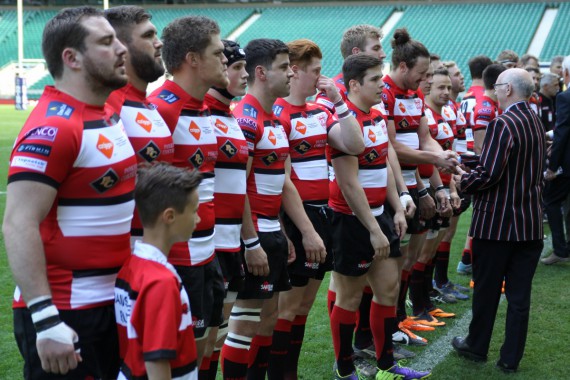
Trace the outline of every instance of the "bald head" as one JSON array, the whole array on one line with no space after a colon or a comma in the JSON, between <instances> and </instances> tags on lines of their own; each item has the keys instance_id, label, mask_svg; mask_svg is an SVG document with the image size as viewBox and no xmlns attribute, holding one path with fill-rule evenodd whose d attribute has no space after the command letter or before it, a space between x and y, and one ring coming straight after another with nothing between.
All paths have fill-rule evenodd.
<instances>
[{"instance_id":1,"label":"bald head","mask_svg":"<svg viewBox=\"0 0 570 380\"><path fill-rule=\"evenodd\" d=\"M499 75L496 83L499 84L504 83L510 86L499 86L495 89L500 106L504 110L513 104L522 101L528 101L534 90L534 85L532 77L526 70L519 68L511 68L513 69L508 69Z\"/></svg>"}]
</instances>

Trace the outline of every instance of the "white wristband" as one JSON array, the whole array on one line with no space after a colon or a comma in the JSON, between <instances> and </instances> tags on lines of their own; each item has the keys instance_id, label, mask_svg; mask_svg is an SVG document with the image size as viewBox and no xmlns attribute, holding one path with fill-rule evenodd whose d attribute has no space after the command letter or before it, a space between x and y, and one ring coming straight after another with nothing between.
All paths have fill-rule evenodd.
<instances>
[{"instance_id":1,"label":"white wristband","mask_svg":"<svg viewBox=\"0 0 570 380\"><path fill-rule=\"evenodd\" d=\"M408 202L413 202L413 198L408 194L404 194L399 197L400 201L401 204L404 209L408 208L407 207Z\"/></svg>"}]
</instances>

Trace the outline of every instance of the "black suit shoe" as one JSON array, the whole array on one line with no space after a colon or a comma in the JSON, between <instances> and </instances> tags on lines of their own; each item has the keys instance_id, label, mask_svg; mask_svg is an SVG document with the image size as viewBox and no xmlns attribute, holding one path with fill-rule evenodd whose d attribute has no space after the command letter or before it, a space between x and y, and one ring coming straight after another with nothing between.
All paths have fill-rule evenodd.
<instances>
[{"instance_id":1,"label":"black suit shoe","mask_svg":"<svg viewBox=\"0 0 570 380\"><path fill-rule=\"evenodd\" d=\"M502 361L500 358L496 363L496 367L502 371L503 372L508 374L513 373L514 373L517 371L517 367L510 366Z\"/></svg>"},{"instance_id":2,"label":"black suit shoe","mask_svg":"<svg viewBox=\"0 0 570 380\"><path fill-rule=\"evenodd\" d=\"M478 362L487 362L487 356L478 354L473 352L471 348L467 343L465 338L458 337L454 337L451 343L456 352L461 356L473 361Z\"/></svg>"}]
</instances>

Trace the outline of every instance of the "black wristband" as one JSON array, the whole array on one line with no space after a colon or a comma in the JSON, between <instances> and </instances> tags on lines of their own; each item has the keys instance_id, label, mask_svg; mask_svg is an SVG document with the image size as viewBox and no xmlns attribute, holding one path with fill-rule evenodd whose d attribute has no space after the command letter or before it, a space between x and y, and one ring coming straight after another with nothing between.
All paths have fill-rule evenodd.
<instances>
[{"instance_id":1,"label":"black wristband","mask_svg":"<svg viewBox=\"0 0 570 380\"><path fill-rule=\"evenodd\" d=\"M423 197L428 195L428 190L425 188L421 190L419 190L418 195L419 198Z\"/></svg>"},{"instance_id":2,"label":"black wristband","mask_svg":"<svg viewBox=\"0 0 570 380\"><path fill-rule=\"evenodd\" d=\"M435 192L442 191L440 190L445 190L445 186L443 185L438 186L435 190Z\"/></svg>"},{"instance_id":3,"label":"black wristband","mask_svg":"<svg viewBox=\"0 0 570 380\"><path fill-rule=\"evenodd\" d=\"M406 191L402 191L401 193L400 191L400 197L404 195L410 195L410 193Z\"/></svg>"}]
</instances>

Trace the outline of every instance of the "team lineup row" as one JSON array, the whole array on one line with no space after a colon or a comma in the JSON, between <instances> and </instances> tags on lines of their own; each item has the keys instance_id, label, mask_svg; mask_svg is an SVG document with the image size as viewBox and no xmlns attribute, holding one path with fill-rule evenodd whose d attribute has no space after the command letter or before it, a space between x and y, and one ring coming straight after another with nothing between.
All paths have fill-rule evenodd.
<instances>
[{"instance_id":1,"label":"team lineup row","mask_svg":"<svg viewBox=\"0 0 570 380\"><path fill-rule=\"evenodd\" d=\"M396 361L411 354L393 343L426 345L427 341L410 330L425 331L445 324L437 319L454 316L435 306L430 292L436 288L449 301L470 298L447 279L448 248L460 215L469 205L467 194L483 190L497 173L483 165L494 140L485 131L494 118L513 104L528 104L530 73L493 64L487 57L475 57L470 64L474 85L460 105L455 103L464 79L455 63L437 64L426 48L401 28L394 33L391 73L382 73L384 55L379 28L359 24L344 32L340 48L345 61L340 74L333 79L321 75L322 52L314 42L304 39L287 42L264 38L250 41L243 49L235 42L221 39L216 21L194 15L173 20L159 37L148 13L138 6L118 6L102 12L87 6L62 10L44 28L42 48L55 87L48 86L18 137L11 156L3 231L11 268L17 285L14 303L15 336L24 361L24 378L153 378L215 379L220 361L223 379L296 379L306 319L326 272L332 271L327 298L335 357L333 379L423 379L431 373L400 366ZM480 228L489 221L484 213L474 217L471 236L494 240L493 234L510 237L508 228ZM166 71L173 75L147 97L147 87ZM413 311L408 317L405 303L409 285ZM524 237L538 235L536 226L523 230ZM504 363L516 369L520 356ZM509 85L501 94L497 86Z\"/></svg>"}]
</instances>

